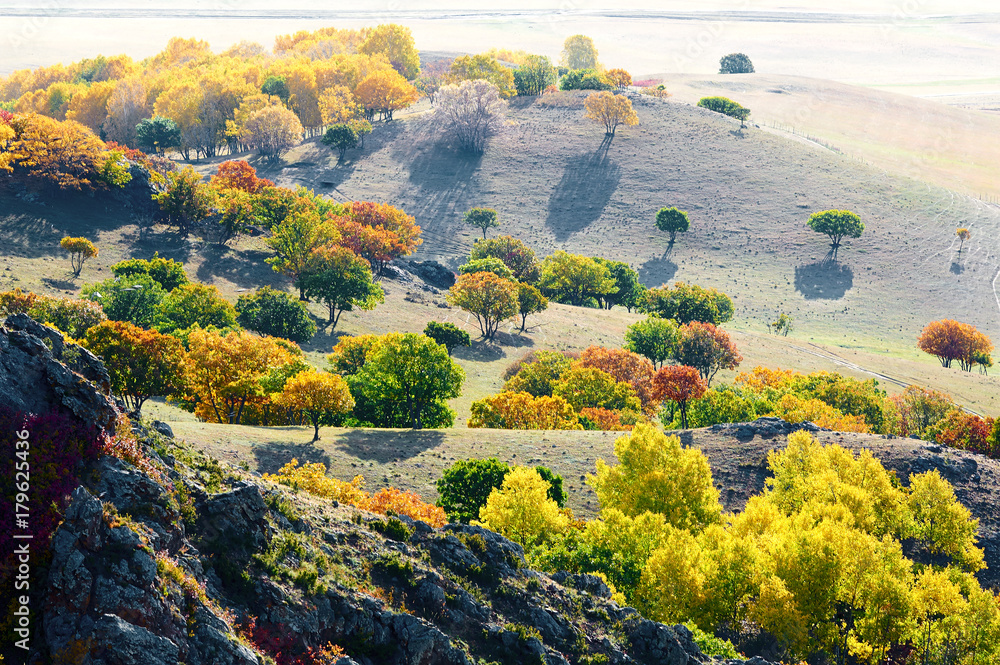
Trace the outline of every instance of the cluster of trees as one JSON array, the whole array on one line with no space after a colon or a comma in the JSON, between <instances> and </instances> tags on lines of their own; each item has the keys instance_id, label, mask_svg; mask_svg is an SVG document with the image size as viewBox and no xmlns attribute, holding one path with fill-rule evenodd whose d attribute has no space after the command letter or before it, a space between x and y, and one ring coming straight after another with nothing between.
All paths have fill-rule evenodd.
<instances>
[{"instance_id":1,"label":"cluster of trees","mask_svg":"<svg viewBox=\"0 0 1000 665\"><path fill-rule=\"evenodd\" d=\"M359 118L371 121L378 115L390 120L393 112L414 102L419 94L410 82L420 74L419 59L409 28L391 24L357 30L324 29L278 37L271 52L258 44L244 42L215 55L204 40L173 38L161 53L138 63L125 56L93 58L69 65L17 71L0 81L0 102L10 102L17 112L42 114L56 120L72 120L120 144L155 151L176 147L186 159L194 155L214 156L220 150L261 149L266 155L275 156L290 137L319 133L324 126Z\"/></svg>"},{"instance_id":2,"label":"cluster of trees","mask_svg":"<svg viewBox=\"0 0 1000 665\"><path fill-rule=\"evenodd\" d=\"M745 128L745 123L750 114L750 110L744 107L738 103L728 98L719 96L701 98L697 104L697 106L737 119L741 122L741 128Z\"/></svg>"},{"instance_id":3,"label":"cluster of trees","mask_svg":"<svg viewBox=\"0 0 1000 665\"><path fill-rule=\"evenodd\" d=\"M923 351L938 358L943 367L951 367L952 362L957 361L963 371L971 371L974 366L979 365L984 373L993 365L991 355L993 345L990 339L971 325L948 319L930 322L924 329L918 339L918 347Z\"/></svg>"}]
</instances>

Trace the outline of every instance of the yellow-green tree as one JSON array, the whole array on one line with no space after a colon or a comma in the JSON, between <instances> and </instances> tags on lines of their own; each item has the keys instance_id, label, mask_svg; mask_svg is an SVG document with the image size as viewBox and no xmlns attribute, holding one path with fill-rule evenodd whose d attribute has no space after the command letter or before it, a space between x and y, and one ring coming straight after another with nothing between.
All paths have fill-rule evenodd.
<instances>
[{"instance_id":1,"label":"yellow-green tree","mask_svg":"<svg viewBox=\"0 0 1000 665\"><path fill-rule=\"evenodd\" d=\"M559 510L557 503L548 496L550 486L535 469L515 465L505 477L501 488L492 492L478 514L480 524L505 536L527 549L549 537L562 531L568 526L569 518Z\"/></svg>"},{"instance_id":2,"label":"yellow-green tree","mask_svg":"<svg viewBox=\"0 0 1000 665\"><path fill-rule=\"evenodd\" d=\"M621 125L633 126L638 124L638 117L631 104L631 100L623 95L617 95L607 90L590 94L585 100L585 106L586 112L584 117L604 124L606 128L606 136L614 137L617 127Z\"/></svg>"},{"instance_id":3,"label":"yellow-green tree","mask_svg":"<svg viewBox=\"0 0 1000 665\"><path fill-rule=\"evenodd\" d=\"M447 82L456 84L466 80L484 79L496 86L502 98L507 99L515 95L516 91L513 70L503 65L494 57L488 54L481 54L477 55L466 55L456 58L452 61Z\"/></svg>"},{"instance_id":4,"label":"yellow-green tree","mask_svg":"<svg viewBox=\"0 0 1000 665\"><path fill-rule=\"evenodd\" d=\"M410 28L395 24L383 24L369 31L357 50L361 53L368 55L384 54L397 72L409 81L420 75L420 64L419 57Z\"/></svg>"},{"instance_id":5,"label":"yellow-green tree","mask_svg":"<svg viewBox=\"0 0 1000 665\"><path fill-rule=\"evenodd\" d=\"M319 426L334 416L348 412L355 406L346 381L338 375L312 370L299 373L286 382L281 393L274 396L273 400L278 406L301 412L307 416L314 427L313 443L319 439Z\"/></svg>"},{"instance_id":6,"label":"yellow-green tree","mask_svg":"<svg viewBox=\"0 0 1000 665\"><path fill-rule=\"evenodd\" d=\"M610 466L598 459L595 475L589 475L587 481L594 489L603 508L616 508L628 515L637 515L647 511L663 514L669 523L678 528L698 531L720 521L721 510L718 492L713 485L709 463L700 450L682 448L678 436L667 436L653 425L637 424L631 433L616 439L613 449L620 464Z\"/></svg>"},{"instance_id":7,"label":"yellow-green tree","mask_svg":"<svg viewBox=\"0 0 1000 665\"><path fill-rule=\"evenodd\" d=\"M315 258L312 253L314 249L339 241L340 236L335 227L322 219L313 206L301 205L292 210L279 225L274 228L272 236L264 242L275 252L275 256L266 260L275 271L291 277L299 289L300 299L305 299L305 287L301 278L308 270Z\"/></svg>"},{"instance_id":8,"label":"yellow-green tree","mask_svg":"<svg viewBox=\"0 0 1000 665\"><path fill-rule=\"evenodd\" d=\"M501 322L515 315L518 311L518 297L519 291L517 283L488 272L479 272L461 275L449 291L447 298L449 303L475 315L480 325L484 339L489 340L493 339Z\"/></svg>"},{"instance_id":9,"label":"yellow-green tree","mask_svg":"<svg viewBox=\"0 0 1000 665\"><path fill-rule=\"evenodd\" d=\"M575 366L561 374L558 380L552 384L553 395L565 399L578 412L586 408L600 408L612 410L625 410L637 412L641 410L641 402L634 388L627 383L616 381L614 377L602 370L592 367Z\"/></svg>"},{"instance_id":10,"label":"yellow-green tree","mask_svg":"<svg viewBox=\"0 0 1000 665\"><path fill-rule=\"evenodd\" d=\"M617 286L607 266L603 265L588 257L571 254L558 249L554 254L546 257L542 263L538 288L547 296L559 302L563 302L582 307L592 298L616 292Z\"/></svg>"},{"instance_id":11,"label":"yellow-green tree","mask_svg":"<svg viewBox=\"0 0 1000 665\"><path fill-rule=\"evenodd\" d=\"M71 263L74 276L79 276L82 270L85 260L98 256L98 248L88 239L81 237L72 237L66 236L60 242L60 246L65 250L70 253Z\"/></svg>"}]
</instances>

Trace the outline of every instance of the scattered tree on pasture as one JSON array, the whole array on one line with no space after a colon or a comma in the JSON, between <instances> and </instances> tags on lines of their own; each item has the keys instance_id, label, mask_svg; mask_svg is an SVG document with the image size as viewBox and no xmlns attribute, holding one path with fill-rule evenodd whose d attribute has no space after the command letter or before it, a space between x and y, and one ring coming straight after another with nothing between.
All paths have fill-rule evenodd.
<instances>
[{"instance_id":1,"label":"scattered tree on pasture","mask_svg":"<svg viewBox=\"0 0 1000 665\"><path fill-rule=\"evenodd\" d=\"M558 249L555 253L545 258L541 265L541 272L538 285L540 290L549 297L559 302L565 302L577 306L585 306L593 299L604 297L615 292L617 287L608 267L588 257L571 254Z\"/></svg>"},{"instance_id":2,"label":"scattered tree on pasture","mask_svg":"<svg viewBox=\"0 0 1000 665\"><path fill-rule=\"evenodd\" d=\"M501 322L517 314L519 310L518 298L519 288L517 283L488 272L479 272L459 276L456 282L449 291L447 298L449 304L456 306L475 315L480 326L483 337L487 341L493 339Z\"/></svg>"},{"instance_id":3,"label":"scattered tree on pasture","mask_svg":"<svg viewBox=\"0 0 1000 665\"><path fill-rule=\"evenodd\" d=\"M956 236L961 240L959 253L961 253L964 247L964 242L968 240L971 236L971 233L968 228L963 228L956 229Z\"/></svg>"},{"instance_id":4,"label":"scattered tree on pasture","mask_svg":"<svg viewBox=\"0 0 1000 665\"><path fill-rule=\"evenodd\" d=\"M535 287L529 284L518 283L518 310L522 318L522 323L521 332L523 333L526 328L526 319L528 315L545 311L548 307L548 299Z\"/></svg>"},{"instance_id":5,"label":"scattered tree on pasture","mask_svg":"<svg viewBox=\"0 0 1000 665\"><path fill-rule=\"evenodd\" d=\"M98 256L98 248L88 239L81 237L71 237L67 236L62 238L59 245L70 254L72 271L74 276L80 276L85 260Z\"/></svg>"},{"instance_id":6,"label":"scattered tree on pasture","mask_svg":"<svg viewBox=\"0 0 1000 665\"><path fill-rule=\"evenodd\" d=\"M675 207L663 207L658 212L656 216L655 222L658 229L670 234L670 244L674 244L677 232L685 232L689 230L690 226L690 221L686 212L680 210Z\"/></svg>"},{"instance_id":7,"label":"scattered tree on pasture","mask_svg":"<svg viewBox=\"0 0 1000 665\"><path fill-rule=\"evenodd\" d=\"M240 295L235 306L237 314L237 323L244 328L264 336L280 337L300 344L308 341L315 335L317 328L304 304L285 292L275 290L268 286L264 286L251 293Z\"/></svg>"},{"instance_id":8,"label":"scattered tree on pasture","mask_svg":"<svg viewBox=\"0 0 1000 665\"><path fill-rule=\"evenodd\" d=\"M628 86L632 85L632 77L630 73L623 69L617 68L606 71L605 75L609 82L619 90L625 90Z\"/></svg>"},{"instance_id":9,"label":"scattered tree on pasture","mask_svg":"<svg viewBox=\"0 0 1000 665\"><path fill-rule=\"evenodd\" d=\"M490 272L502 278L510 280L514 279L513 273L509 267L501 260L493 257L471 260L460 266L458 270L459 274L471 274L479 272Z\"/></svg>"},{"instance_id":10,"label":"scattered tree on pasture","mask_svg":"<svg viewBox=\"0 0 1000 665\"><path fill-rule=\"evenodd\" d=\"M687 406L690 401L698 399L704 395L708 387L696 368L685 366L669 366L660 369L652 379L654 395L659 401L667 400L673 402L679 407L681 418L681 429L688 429Z\"/></svg>"},{"instance_id":11,"label":"scattered tree on pasture","mask_svg":"<svg viewBox=\"0 0 1000 665\"><path fill-rule=\"evenodd\" d=\"M452 350L458 346L471 346L471 339L469 333L459 328L451 323L444 322L430 321L424 329L423 334L445 347L450 357L452 354Z\"/></svg>"},{"instance_id":12,"label":"scattered tree on pasture","mask_svg":"<svg viewBox=\"0 0 1000 665\"><path fill-rule=\"evenodd\" d=\"M525 283L536 283L539 278L539 266L533 250L527 247L521 240L508 236L499 236L499 237L476 241L470 253L470 261L492 257L499 259L511 270L515 279Z\"/></svg>"},{"instance_id":13,"label":"scattered tree on pasture","mask_svg":"<svg viewBox=\"0 0 1000 665\"><path fill-rule=\"evenodd\" d=\"M284 151L298 143L302 138L304 129L301 122L294 112L279 106L268 106L252 113L247 119L246 125L248 145L255 149L269 162L273 163L278 161Z\"/></svg>"},{"instance_id":14,"label":"scattered tree on pasture","mask_svg":"<svg viewBox=\"0 0 1000 665\"><path fill-rule=\"evenodd\" d=\"M754 73L754 67L749 57L742 53L732 53L721 57L719 74L735 74Z\"/></svg>"},{"instance_id":15,"label":"scattered tree on pasture","mask_svg":"<svg viewBox=\"0 0 1000 665\"><path fill-rule=\"evenodd\" d=\"M585 106L586 112L584 117L604 124L606 129L606 136L614 137L618 125L633 126L638 124L638 116L632 107L631 100L623 95L617 95L607 91L591 93L585 100Z\"/></svg>"},{"instance_id":16,"label":"scattered tree on pasture","mask_svg":"<svg viewBox=\"0 0 1000 665\"><path fill-rule=\"evenodd\" d=\"M597 50L592 39L583 35L572 35L565 40L561 57L561 64L572 70L585 69L597 69L599 66Z\"/></svg>"},{"instance_id":17,"label":"scattered tree on pasture","mask_svg":"<svg viewBox=\"0 0 1000 665\"><path fill-rule=\"evenodd\" d=\"M626 331L624 348L650 360L655 368L661 367L663 363L674 356L680 337L680 332L677 321L651 316L644 320L631 325Z\"/></svg>"},{"instance_id":18,"label":"scattered tree on pasture","mask_svg":"<svg viewBox=\"0 0 1000 665\"><path fill-rule=\"evenodd\" d=\"M743 359L727 333L710 323L692 322L681 327L679 338L674 357L677 362L697 369L709 386L716 373L721 369L736 369Z\"/></svg>"},{"instance_id":19,"label":"scattered tree on pasture","mask_svg":"<svg viewBox=\"0 0 1000 665\"><path fill-rule=\"evenodd\" d=\"M706 288L678 281L673 288L665 287L650 289L645 293L640 308L645 313L667 319L672 319L681 325L696 321L713 324L717 326L732 319L735 310L732 301L727 295L712 288Z\"/></svg>"},{"instance_id":20,"label":"scattered tree on pasture","mask_svg":"<svg viewBox=\"0 0 1000 665\"><path fill-rule=\"evenodd\" d=\"M112 389L125 403L130 413L140 416L142 406L148 398L155 396L171 396L183 388L182 362L184 351L180 341L173 337L151 330L146 330L125 321L105 321L87 330L83 345L100 358L110 375Z\"/></svg>"},{"instance_id":21,"label":"scattered tree on pasture","mask_svg":"<svg viewBox=\"0 0 1000 665\"><path fill-rule=\"evenodd\" d=\"M793 317L786 313L782 312L776 320L768 324L768 328L775 334L779 334L786 337L793 329Z\"/></svg>"},{"instance_id":22,"label":"scattered tree on pasture","mask_svg":"<svg viewBox=\"0 0 1000 665\"><path fill-rule=\"evenodd\" d=\"M358 146L358 135L350 125L342 123L331 125L326 131L322 140L323 144L339 150L339 159L342 161L347 150Z\"/></svg>"},{"instance_id":23,"label":"scattered tree on pasture","mask_svg":"<svg viewBox=\"0 0 1000 665\"><path fill-rule=\"evenodd\" d=\"M351 311L356 308L368 312L384 301L384 294L381 287L373 282L372 273L367 262L349 249L336 246L323 246L313 250L309 269L300 277L306 297L324 302L328 308L328 324L335 328L343 311Z\"/></svg>"},{"instance_id":24,"label":"scattered tree on pasture","mask_svg":"<svg viewBox=\"0 0 1000 665\"><path fill-rule=\"evenodd\" d=\"M273 400L277 406L301 412L307 416L314 427L313 443L320 439L319 430L320 425L331 422L333 417L353 410L354 404L346 381L340 376L314 370L307 370L297 374L286 381L281 393L275 395Z\"/></svg>"},{"instance_id":25,"label":"scattered tree on pasture","mask_svg":"<svg viewBox=\"0 0 1000 665\"><path fill-rule=\"evenodd\" d=\"M725 97L706 97L699 100L697 106L740 120L741 124L741 129L745 127L745 123L751 112L749 109L730 99Z\"/></svg>"},{"instance_id":26,"label":"scattered tree on pasture","mask_svg":"<svg viewBox=\"0 0 1000 665\"><path fill-rule=\"evenodd\" d=\"M616 439L613 449L620 464L610 466L600 459L596 465L596 474L588 476L587 482L594 488L602 509L616 509L629 516L637 516L647 511L663 515L673 527L697 532L721 521L719 495L712 482L711 472L707 459L701 451L693 448L683 449L678 436L668 436L652 425L638 424L629 434Z\"/></svg>"},{"instance_id":27,"label":"scattered tree on pasture","mask_svg":"<svg viewBox=\"0 0 1000 665\"><path fill-rule=\"evenodd\" d=\"M463 81L460 85L446 85L439 90L436 101L435 118L444 129L455 137L461 149L478 154L483 153L489 139L501 132L504 126L507 107L507 102L503 100L496 86L486 81Z\"/></svg>"},{"instance_id":28,"label":"scattered tree on pasture","mask_svg":"<svg viewBox=\"0 0 1000 665\"><path fill-rule=\"evenodd\" d=\"M846 237L859 238L865 229L865 225L857 214L846 210L828 210L812 214L807 223L810 228L816 232L826 234L831 240L832 247L836 249L840 246L842 239Z\"/></svg>"},{"instance_id":29,"label":"scattered tree on pasture","mask_svg":"<svg viewBox=\"0 0 1000 665\"><path fill-rule=\"evenodd\" d=\"M922 351L938 357L943 367L950 367L953 360L958 360L963 371L970 371L981 353L989 354L993 348L991 340L971 325L952 320L946 319L929 323L924 329L918 339L917 345Z\"/></svg>"},{"instance_id":30,"label":"scattered tree on pasture","mask_svg":"<svg viewBox=\"0 0 1000 665\"><path fill-rule=\"evenodd\" d=\"M481 230L483 234L483 240L486 240L487 229L499 227L498 214L496 210L491 208L478 207L471 209L464 214L464 222Z\"/></svg>"}]
</instances>

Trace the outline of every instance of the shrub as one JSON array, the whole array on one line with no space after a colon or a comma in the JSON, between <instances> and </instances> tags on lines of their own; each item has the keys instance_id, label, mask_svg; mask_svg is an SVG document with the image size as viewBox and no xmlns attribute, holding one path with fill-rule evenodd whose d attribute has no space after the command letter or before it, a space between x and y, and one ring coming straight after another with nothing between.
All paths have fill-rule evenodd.
<instances>
[{"instance_id":1,"label":"shrub","mask_svg":"<svg viewBox=\"0 0 1000 665\"><path fill-rule=\"evenodd\" d=\"M494 458L461 460L457 461L445 470L436 484L440 497L437 503L446 513L449 520L458 522L467 523L478 517L480 508L485 505L488 497L493 490L499 488L510 469L509 465Z\"/></svg>"},{"instance_id":2,"label":"shrub","mask_svg":"<svg viewBox=\"0 0 1000 665\"><path fill-rule=\"evenodd\" d=\"M423 334L440 344L445 346L450 357L453 349L458 346L471 346L471 339L469 334L465 331L460 329L452 323L443 323L435 321L430 321L424 329Z\"/></svg>"},{"instance_id":3,"label":"shrub","mask_svg":"<svg viewBox=\"0 0 1000 665\"><path fill-rule=\"evenodd\" d=\"M752 63L748 56L742 53L732 53L724 56L720 59L720 74L735 74L754 73L754 68Z\"/></svg>"},{"instance_id":4,"label":"shrub","mask_svg":"<svg viewBox=\"0 0 1000 665\"><path fill-rule=\"evenodd\" d=\"M740 120L741 124L741 128L745 126L745 122L750 114L750 110L742 106L736 102L726 97L706 97L699 100L697 106Z\"/></svg>"},{"instance_id":5,"label":"shrub","mask_svg":"<svg viewBox=\"0 0 1000 665\"><path fill-rule=\"evenodd\" d=\"M124 279L111 278L95 284L84 286L81 293L84 298L97 302L101 305L108 320L127 321L143 328L150 328L157 319L160 313L159 306L166 294L159 284L146 274L137 274Z\"/></svg>"},{"instance_id":6,"label":"shrub","mask_svg":"<svg viewBox=\"0 0 1000 665\"><path fill-rule=\"evenodd\" d=\"M316 334L317 326L311 317L305 304L287 293L264 286L252 293L240 296L235 307L237 313L236 322L244 328L265 336L280 337L298 343L307 342Z\"/></svg>"},{"instance_id":7,"label":"shrub","mask_svg":"<svg viewBox=\"0 0 1000 665\"><path fill-rule=\"evenodd\" d=\"M473 81L464 81L459 85L444 85L438 92L435 99L435 118L447 131L453 135L462 149L474 153L481 153L485 151L488 140L502 131L508 103L503 99L497 86L481 79Z\"/></svg>"},{"instance_id":8,"label":"shrub","mask_svg":"<svg viewBox=\"0 0 1000 665\"><path fill-rule=\"evenodd\" d=\"M82 338L89 329L107 320L101 305L92 301L67 298L53 298L42 296L36 299L34 303L27 311L28 315L39 322L53 326L70 337L76 339Z\"/></svg>"},{"instance_id":9,"label":"shrub","mask_svg":"<svg viewBox=\"0 0 1000 665\"><path fill-rule=\"evenodd\" d=\"M487 272L508 280L513 280L514 278L512 271L501 259L491 257L480 259L473 259L460 266L458 270L461 275Z\"/></svg>"},{"instance_id":10,"label":"shrub","mask_svg":"<svg viewBox=\"0 0 1000 665\"><path fill-rule=\"evenodd\" d=\"M467 426L471 428L484 428L530 430L557 430L580 429L576 413L571 405L563 398L556 396L545 396L535 397L525 392L504 392L473 402L470 417Z\"/></svg>"},{"instance_id":11,"label":"shrub","mask_svg":"<svg viewBox=\"0 0 1000 665\"><path fill-rule=\"evenodd\" d=\"M674 319L680 326L695 321L712 324L718 326L732 319L734 312L732 300L726 295L713 288L708 288L677 281L673 288L664 287L647 290L640 306L641 311L666 319Z\"/></svg>"},{"instance_id":12,"label":"shrub","mask_svg":"<svg viewBox=\"0 0 1000 665\"><path fill-rule=\"evenodd\" d=\"M441 507L426 503L416 494L390 487L381 489L365 501L358 504L360 507L375 513L404 515L414 519L423 521L434 527L440 527L447 523L446 513Z\"/></svg>"},{"instance_id":13,"label":"shrub","mask_svg":"<svg viewBox=\"0 0 1000 665\"><path fill-rule=\"evenodd\" d=\"M277 474L263 474L265 479L292 487L299 488L321 497L356 506L362 504L368 500L368 496L363 490L364 480L363 476L357 475L350 483L326 476L326 467L321 463L303 463L300 467L298 460L294 458L279 470Z\"/></svg>"},{"instance_id":14,"label":"shrub","mask_svg":"<svg viewBox=\"0 0 1000 665\"><path fill-rule=\"evenodd\" d=\"M111 271L116 277L125 278L141 274L147 275L159 284L165 292L169 292L178 287L190 283L182 264L177 261L160 257L157 252L150 260L138 259L123 260L111 266Z\"/></svg>"},{"instance_id":15,"label":"shrub","mask_svg":"<svg viewBox=\"0 0 1000 665\"><path fill-rule=\"evenodd\" d=\"M525 392L536 397L552 395L553 384L573 365L573 359L564 353L555 351L531 351L505 371L503 378L507 379L504 385L504 391L511 392Z\"/></svg>"}]
</instances>

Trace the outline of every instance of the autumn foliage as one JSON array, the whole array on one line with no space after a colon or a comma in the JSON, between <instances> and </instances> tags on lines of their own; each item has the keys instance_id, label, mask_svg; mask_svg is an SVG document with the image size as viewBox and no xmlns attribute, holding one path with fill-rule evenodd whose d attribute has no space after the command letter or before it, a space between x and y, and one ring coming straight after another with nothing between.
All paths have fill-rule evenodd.
<instances>
[{"instance_id":1,"label":"autumn foliage","mask_svg":"<svg viewBox=\"0 0 1000 665\"><path fill-rule=\"evenodd\" d=\"M707 390L707 385L696 368L685 366L669 366L659 370L652 379L652 394L659 400L666 400L676 403L681 411L681 428L687 428L687 405L689 401L701 397Z\"/></svg>"},{"instance_id":2,"label":"autumn foliage","mask_svg":"<svg viewBox=\"0 0 1000 665\"><path fill-rule=\"evenodd\" d=\"M468 422L468 427L477 428L532 430L581 429L576 413L571 405L561 397L545 396L535 397L525 392L503 392L472 403L472 415Z\"/></svg>"},{"instance_id":3,"label":"autumn foliage","mask_svg":"<svg viewBox=\"0 0 1000 665\"><path fill-rule=\"evenodd\" d=\"M988 354L994 349L990 339L971 325L952 320L946 319L928 323L918 339L918 346L922 351L938 357L943 367L950 367L952 362L957 360L963 370L970 371L978 361L979 354Z\"/></svg>"}]
</instances>

